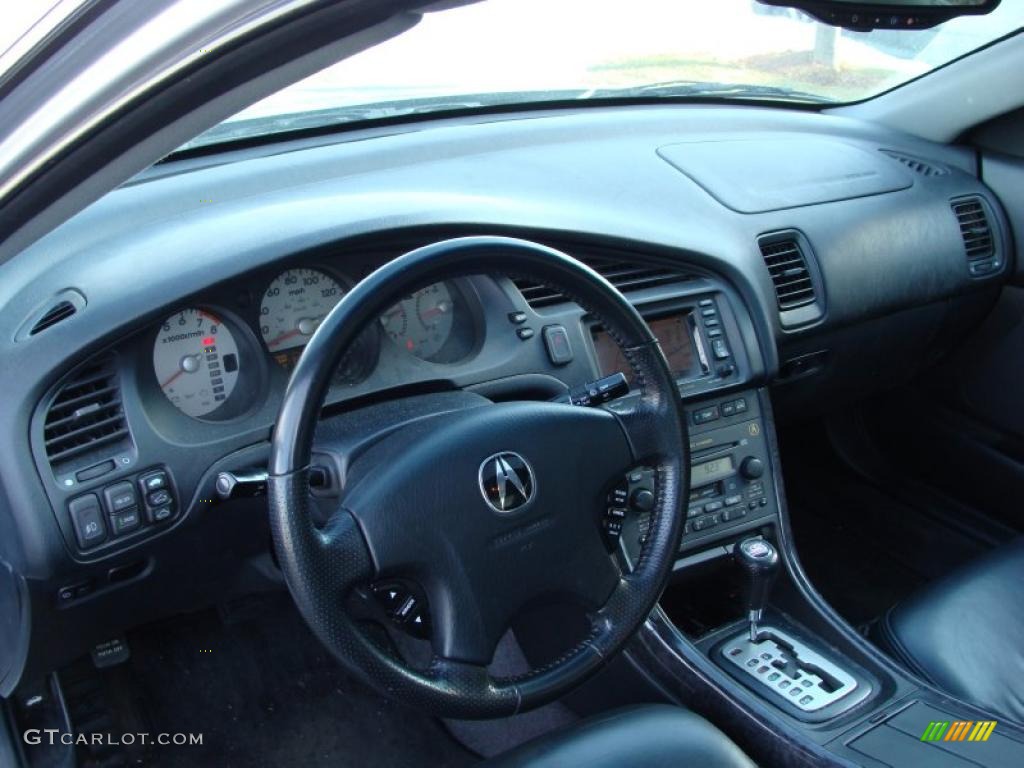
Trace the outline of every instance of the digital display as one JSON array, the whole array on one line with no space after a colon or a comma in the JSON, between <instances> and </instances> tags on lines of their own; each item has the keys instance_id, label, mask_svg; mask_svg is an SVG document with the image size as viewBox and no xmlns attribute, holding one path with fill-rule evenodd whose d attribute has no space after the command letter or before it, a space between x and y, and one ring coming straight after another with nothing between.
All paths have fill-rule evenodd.
<instances>
[{"instance_id":1,"label":"digital display","mask_svg":"<svg viewBox=\"0 0 1024 768\"><path fill-rule=\"evenodd\" d=\"M691 469L691 485L696 486L706 484L722 478L731 474L735 467L733 458L729 455L721 458L695 465Z\"/></svg>"},{"instance_id":2,"label":"digital display","mask_svg":"<svg viewBox=\"0 0 1024 768\"><path fill-rule=\"evenodd\" d=\"M693 345L693 333L688 312L680 315L649 321L648 324L653 334L658 338L670 368L676 378L687 378L700 373L700 366ZM624 374L632 388L635 376L633 370L612 338L603 330L594 330L593 339L599 369L602 376L620 372Z\"/></svg>"}]
</instances>

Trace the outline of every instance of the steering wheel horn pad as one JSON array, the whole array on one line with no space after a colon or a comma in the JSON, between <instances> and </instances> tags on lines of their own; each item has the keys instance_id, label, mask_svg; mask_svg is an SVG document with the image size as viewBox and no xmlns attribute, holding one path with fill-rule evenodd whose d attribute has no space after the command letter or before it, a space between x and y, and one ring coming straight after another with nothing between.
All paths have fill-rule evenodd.
<instances>
[{"instance_id":1,"label":"steering wheel horn pad","mask_svg":"<svg viewBox=\"0 0 1024 768\"><path fill-rule=\"evenodd\" d=\"M442 716L469 718L505 716L550 702L581 682L624 644L652 610L672 568L682 526L687 442L678 391L657 342L636 310L602 277L567 255L527 241L494 237L457 238L415 250L381 267L349 292L320 325L297 364L286 392L272 440L268 500L274 547L286 581L302 615L335 657L379 691ZM493 403L418 419L398 428L364 452L350 465L340 507L322 529L314 526L307 474L317 419L335 366L358 334L399 297L432 282L466 275L504 273L538 280L558 288L596 316L621 347L642 389L635 408L625 414L544 402ZM416 581L428 598L435 658L427 669L414 669L372 640L346 611L346 599L353 589L391 576ZM555 662L518 678L493 678L486 667L515 613L550 595L574 600L589 611L591 634ZM621 573L606 549L600 526L607 486L640 462L655 469L657 499L645 545L632 573Z\"/></svg>"}]
</instances>

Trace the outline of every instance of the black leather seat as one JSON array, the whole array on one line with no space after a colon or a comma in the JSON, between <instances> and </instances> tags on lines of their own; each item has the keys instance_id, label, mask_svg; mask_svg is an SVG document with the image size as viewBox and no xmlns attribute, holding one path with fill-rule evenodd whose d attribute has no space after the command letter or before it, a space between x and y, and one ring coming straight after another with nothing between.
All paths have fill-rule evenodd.
<instances>
[{"instance_id":1,"label":"black leather seat","mask_svg":"<svg viewBox=\"0 0 1024 768\"><path fill-rule=\"evenodd\" d=\"M666 705L643 705L615 711L587 719L578 724L541 737L495 758L485 764L489 768L568 768L574 766L585 766L589 768L680 768L684 766L699 766L703 768L752 768L753 764L736 745L706 720L684 709Z\"/></svg>"},{"instance_id":2,"label":"black leather seat","mask_svg":"<svg viewBox=\"0 0 1024 768\"><path fill-rule=\"evenodd\" d=\"M997 549L923 589L891 610L879 624L877 638L897 659L941 689L1012 721L1024 724L1024 538Z\"/></svg>"}]
</instances>

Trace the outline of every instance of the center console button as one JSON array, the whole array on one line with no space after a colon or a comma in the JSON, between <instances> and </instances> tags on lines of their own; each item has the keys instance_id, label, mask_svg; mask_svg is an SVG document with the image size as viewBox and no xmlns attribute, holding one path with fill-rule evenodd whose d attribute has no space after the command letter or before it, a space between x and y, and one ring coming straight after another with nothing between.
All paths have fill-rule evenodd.
<instances>
[{"instance_id":1,"label":"center console button","mask_svg":"<svg viewBox=\"0 0 1024 768\"><path fill-rule=\"evenodd\" d=\"M110 515L111 525L115 536L122 535L138 528L141 523L141 519L137 508L116 513Z\"/></svg>"},{"instance_id":2,"label":"center console button","mask_svg":"<svg viewBox=\"0 0 1024 768\"><path fill-rule=\"evenodd\" d=\"M715 501L707 503L704 507L704 511L709 513L718 511L722 509L724 505L721 501Z\"/></svg>"},{"instance_id":3,"label":"center console button","mask_svg":"<svg viewBox=\"0 0 1024 768\"><path fill-rule=\"evenodd\" d=\"M710 515L705 515L693 521L693 530L698 531L713 527L719 523L719 518L717 514L708 514Z\"/></svg>"},{"instance_id":4,"label":"center console button","mask_svg":"<svg viewBox=\"0 0 1024 768\"><path fill-rule=\"evenodd\" d=\"M106 508L109 513L116 513L137 506L137 498L134 486L131 482L125 481L108 486L103 490L103 494Z\"/></svg>"},{"instance_id":5,"label":"center console button","mask_svg":"<svg viewBox=\"0 0 1024 768\"><path fill-rule=\"evenodd\" d=\"M167 505L172 502L172 497L169 491L165 489L150 492L147 497L147 504L152 507L158 507Z\"/></svg>"},{"instance_id":6,"label":"center console button","mask_svg":"<svg viewBox=\"0 0 1024 768\"><path fill-rule=\"evenodd\" d=\"M563 365L573 361L573 353L567 330L563 325L552 325L543 327L542 334L548 355L552 363L556 365Z\"/></svg>"},{"instance_id":7,"label":"center console button","mask_svg":"<svg viewBox=\"0 0 1024 768\"><path fill-rule=\"evenodd\" d=\"M69 501L68 508L79 545L83 550L96 545L103 541L107 535L99 502L95 494L88 494Z\"/></svg>"},{"instance_id":8,"label":"center console button","mask_svg":"<svg viewBox=\"0 0 1024 768\"><path fill-rule=\"evenodd\" d=\"M148 494L160 490L167 489L169 485L167 474L162 471L156 471L142 475L139 479L139 485L143 494Z\"/></svg>"},{"instance_id":9,"label":"center console button","mask_svg":"<svg viewBox=\"0 0 1024 768\"><path fill-rule=\"evenodd\" d=\"M697 425L717 420L720 418L718 406L710 406L696 410L692 414L692 422Z\"/></svg>"},{"instance_id":10,"label":"center console button","mask_svg":"<svg viewBox=\"0 0 1024 768\"><path fill-rule=\"evenodd\" d=\"M747 513L747 509L741 506L727 509L721 515L723 523L744 517Z\"/></svg>"},{"instance_id":11,"label":"center console button","mask_svg":"<svg viewBox=\"0 0 1024 768\"><path fill-rule=\"evenodd\" d=\"M158 508L150 509L148 513L150 520L155 523L166 521L172 517L173 513L173 508L169 506L163 506Z\"/></svg>"}]
</instances>

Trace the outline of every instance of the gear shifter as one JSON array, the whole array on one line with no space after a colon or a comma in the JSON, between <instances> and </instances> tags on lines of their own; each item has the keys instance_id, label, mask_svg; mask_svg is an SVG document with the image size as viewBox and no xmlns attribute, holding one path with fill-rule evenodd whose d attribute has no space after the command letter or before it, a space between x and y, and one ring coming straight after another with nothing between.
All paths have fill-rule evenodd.
<instances>
[{"instance_id":1,"label":"gear shifter","mask_svg":"<svg viewBox=\"0 0 1024 768\"><path fill-rule=\"evenodd\" d=\"M760 538L750 538L742 541L735 547L734 555L747 577L746 603L748 612L749 628L749 637L751 642L758 642L760 632L757 625L761 620L771 588L778 571L779 559L776 549L768 542Z\"/></svg>"}]
</instances>

